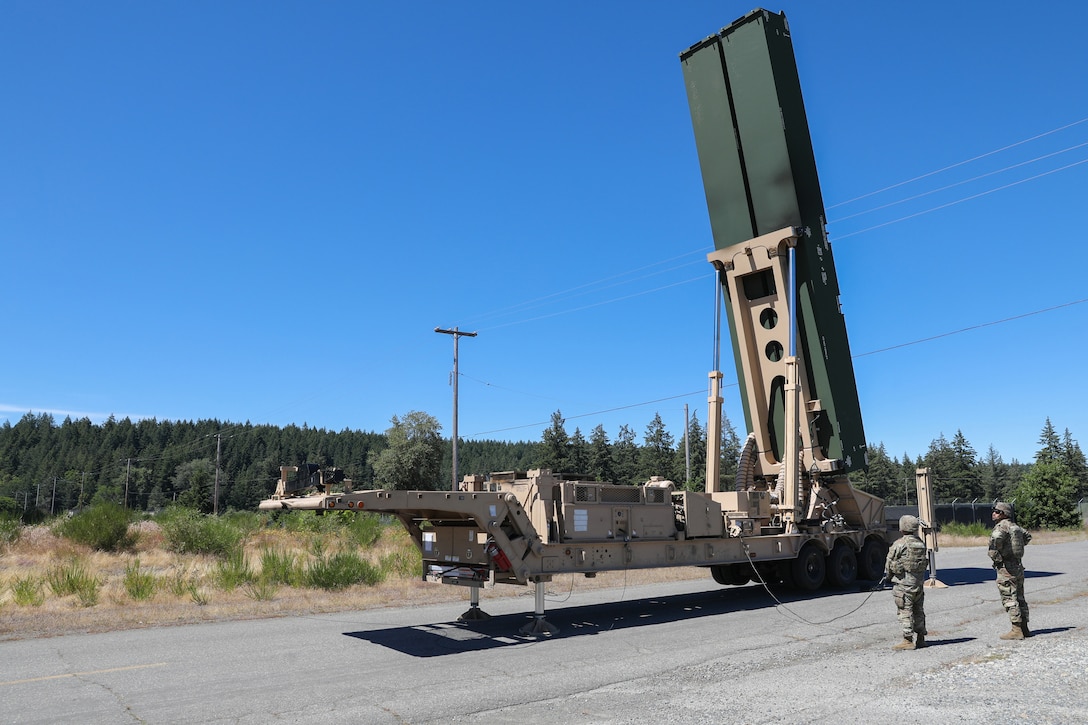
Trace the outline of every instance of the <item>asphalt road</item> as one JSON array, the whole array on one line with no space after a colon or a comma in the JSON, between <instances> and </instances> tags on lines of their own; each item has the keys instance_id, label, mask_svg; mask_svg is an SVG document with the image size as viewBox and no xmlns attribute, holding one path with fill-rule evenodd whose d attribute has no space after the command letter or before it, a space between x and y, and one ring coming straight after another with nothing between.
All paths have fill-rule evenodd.
<instances>
[{"instance_id":1,"label":"asphalt road","mask_svg":"<svg viewBox=\"0 0 1088 725\"><path fill-rule=\"evenodd\" d=\"M938 577L950 587L926 590L926 610L932 645L920 651L891 652L900 636L889 589L872 593L855 589L809 597L778 592L781 605L757 585L722 588L710 579L591 591L564 576L549 585L548 620L561 628L556 636L534 639L517 635L534 608L532 595L484 601L493 619L469 627L454 623L465 605L442 605L0 642L0 723L315 723L338 722L371 723L615 723L940 722L988 723L997 718L1056 723L1088 722L1088 542L1028 547L1028 595L1036 637L1017 643L997 639L1009 628L983 548L948 549L938 553Z\"/></svg>"}]
</instances>

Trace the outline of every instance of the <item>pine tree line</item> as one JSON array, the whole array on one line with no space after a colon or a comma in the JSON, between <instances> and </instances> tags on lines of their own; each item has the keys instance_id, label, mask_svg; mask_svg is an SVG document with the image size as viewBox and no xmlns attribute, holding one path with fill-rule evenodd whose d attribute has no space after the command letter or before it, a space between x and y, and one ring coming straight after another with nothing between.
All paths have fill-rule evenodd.
<instances>
[{"instance_id":1,"label":"pine tree line","mask_svg":"<svg viewBox=\"0 0 1088 725\"><path fill-rule=\"evenodd\" d=\"M357 488L372 488L395 480L405 422L431 443L422 455L431 461L414 461L414 487L445 488L452 480L451 446L436 419L424 413L408 413L384 433L345 430L337 432L303 426L236 425L212 419L199 422L113 419L96 426L86 418L57 424L51 415L29 413L14 425L0 425L0 503L4 508L58 513L97 501L112 501L139 510L155 510L175 501L210 511L219 449L219 508L251 509L273 491L281 466L308 463L340 467ZM914 470L922 466L932 469L938 501L991 501L998 498L1046 502L1046 510L1073 510L1088 491L1088 470L1082 450L1067 428L1060 436L1048 418L1039 440L1040 448L1033 463L1006 462L992 446L981 457L959 430L950 441L941 433L923 456L890 457L883 444L869 445L869 470L850 474L854 484L895 504L913 500ZM459 442L460 474L543 468L620 484L638 484L660 475L689 490L703 490L705 482L706 430L693 415L686 432L674 437L657 413L639 436L632 427L623 424L613 440L599 424L586 436L578 427L568 434L561 412L556 410L538 442L481 440ZM741 441L727 417L722 426L721 486L730 488Z\"/></svg>"}]
</instances>

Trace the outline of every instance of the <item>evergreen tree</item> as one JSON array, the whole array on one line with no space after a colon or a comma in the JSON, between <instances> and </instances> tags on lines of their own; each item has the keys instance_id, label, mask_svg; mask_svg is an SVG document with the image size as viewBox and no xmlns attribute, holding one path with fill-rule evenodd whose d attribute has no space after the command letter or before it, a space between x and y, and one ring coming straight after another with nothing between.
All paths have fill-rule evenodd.
<instances>
[{"instance_id":1,"label":"evergreen tree","mask_svg":"<svg viewBox=\"0 0 1088 725\"><path fill-rule=\"evenodd\" d=\"M198 510L204 513L212 513L212 492L215 470L213 462L207 457L182 464L178 467L173 480L174 490L178 491L177 504Z\"/></svg>"},{"instance_id":2,"label":"evergreen tree","mask_svg":"<svg viewBox=\"0 0 1088 725\"><path fill-rule=\"evenodd\" d=\"M551 425L543 431L539 456L541 468L549 469L555 472L561 472L569 468L569 457L570 439L565 430L565 420L562 416L561 411L557 410L551 415Z\"/></svg>"},{"instance_id":3,"label":"evergreen tree","mask_svg":"<svg viewBox=\"0 0 1088 725\"><path fill-rule=\"evenodd\" d=\"M1036 453L1035 462L1046 461L1059 461L1063 458L1062 443L1049 417L1047 417L1038 442L1041 447Z\"/></svg>"},{"instance_id":4,"label":"evergreen tree","mask_svg":"<svg viewBox=\"0 0 1088 725\"><path fill-rule=\"evenodd\" d=\"M880 443L875 448L871 443L867 447L867 452L869 464L866 471L851 472L852 481L862 490L885 499L890 499L901 491L897 485L897 480L900 471L898 463L889 457L884 444Z\"/></svg>"},{"instance_id":5,"label":"evergreen tree","mask_svg":"<svg viewBox=\"0 0 1088 725\"><path fill-rule=\"evenodd\" d=\"M985 456L980 465L980 481L983 500L991 502L1002 497L1005 492L1005 487L1008 476L1009 466L1005 464L995 447L991 443Z\"/></svg>"},{"instance_id":6,"label":"evergreen tree","mask_svg":"<svg viewBox=\"0 0 1088 725\"><path fill-rule=\"evenodd\" d=\"M1064 464L1077 483L1077 498L1084 498L1088 492L1088 463L1077 441L1072 438L1070 431L1067 427L1063 434L1061 459Z\"/></svg>"},{"instance_id":7,"label":"evergreen tree","mask_svg":"<svg viewBox=\"0 0 1088 725\"><path fill-rule=\"evenodd\" d=\"M1061 439L1057 435L1048 417L1039 440L1040 448L1037 452L1034 464L1020 481L1014 492L1018 523L1027 528L1056 528L1080 526L1082 522L1077 503L1078 482L1066 462Z\"/></svg>"},{"instance_id":8,"label":"evergreen tree","mask_svg":"<svg viewBox=\"0 0 1088 725\"><path fill-rule=\"evenodd\" d=\"M1025 528L1045 528L1050 529L1082 526L1081 514L1076 505L1076 482L1064 464L1056 460L1050 460L1044 457L1037 460L1028 473L1024 476L1015 492L1015 503L1018 523Z\"/></svg>"},{"instance_id":9,"label":"evergreen tree","mask_svg":"<svg viewBox=\"0 0 1088 725\"><path fill-rule=\"evenodd\" d=\"M938 438L931 441L922 466L930 469L936 501L956 499L954 476L956 465L954 451L942 432ZM911 481L915 480L912 473Z\"/></svg>"},{"instance_id":10,"label":"evergreen tree","mask_svg":"<svg viewBox=\"0 0 1088 725\"><path fill-rule=\"evenodd\" d=\"M677 478L673 469L673 437L667 430L659 414L655 413L653 420L647 427L640 455L641 480L649 480L651 476L659 476L670 479Z\"/></svg>"},{"instance_id":11,"label":"evergreen tree","mask_svg":"<svg viewBox=\"0 0 1088 725\"><path fill-rule=\"evenodd\" d=\"M704 491L706 474L706 452L707 447L705 431L699 422L697 415L692 415L686 435L682 437L676 451L676 460L674 467L678 474L683 473L678 483L682 483L684 489L692 491ZM690 479L687 474L688 458L690 453Z\"/></svg>"},{"instance_id":12,"label":"evergreen tree","mask_svg":"<svg viewBox=\"0 0 1088 725\"><path fill-rule=\"evenodd\" d=\"M577 474L582 477L588 476L590 472L590 450L589 445L580 430L577 426L570 439L569 452L569 456L567 465L572 473Z\"/></svg>"},{"instance_id":13,"label":"evergreen tree","mask_svg":"<svg viewBox=\"0 0 1088 725\"><path fill-rule=\"evenodd\" d=\"M949 473L949 487L946 491L945 495L961 501L972 501L982 495L982 488L977 467L977 453L964 436L961 430L957 430L950 445L952 456L952 467Z\"/></svg>"},{"instance_id":14,"label":"evergreen tree","mask_svg":"<svg viewBox=\"0 0 1088 725\"><path fill-rule=\"evenodd\" d=\"M733 490L741 452L741 441L733 425L723 410L721 424L721 443L719 477L719 489L724 491Z\"/></svg>"},{"instance_id":15,"label":"evergreen tree","mask_svg":"<svg viewBox=\"0 0 1088 725\"><path fill-rule=\"evenodd\" d=\"M621 425L615 442L613 446L613 461L614 479L616 483L625 484L639 484L639 450L635 438L635 432L627 425Z\"/></svg>"},{"instance_id":16,"label":"evergreen tree","mask_svg":"<svg viewBox=\"0 0 1088 725\"><path fill-rule=\"evenodd\" d=\"M597 480L608 482L615 482L615 475L613 466L612 451L607 434L603 426L599 424L591 431L590 444L590 464L589 472Z\"/></svg>"}]
</instances>

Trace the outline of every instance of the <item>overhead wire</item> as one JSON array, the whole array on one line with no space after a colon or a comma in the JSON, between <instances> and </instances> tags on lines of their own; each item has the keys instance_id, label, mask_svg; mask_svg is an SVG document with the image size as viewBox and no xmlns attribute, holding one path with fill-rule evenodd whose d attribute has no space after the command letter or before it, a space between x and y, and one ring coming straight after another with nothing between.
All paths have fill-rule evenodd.
<instances>
[{"instance_id":1,"label":"overhead wire","mask_svg":"<svg viewBox=\"0 0 1088 725\"><path fill-rule=\"evenodd\" d=\"M853 203L936 175L997 154L1068 129L1088 121L1088 116L1078 120L1016 142L943 167L853 198L828 206L827 209L835 208Z\"/></svg>"}]
</instances>

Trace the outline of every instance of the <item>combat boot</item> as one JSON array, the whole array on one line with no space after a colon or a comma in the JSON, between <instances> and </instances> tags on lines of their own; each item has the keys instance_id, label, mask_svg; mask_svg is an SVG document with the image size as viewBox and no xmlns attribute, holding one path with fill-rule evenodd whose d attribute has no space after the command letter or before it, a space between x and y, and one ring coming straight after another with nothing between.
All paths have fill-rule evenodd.
<instances>
[{"instance_id":1,"label":"combat boot","mask_svg":"<svg viewBox=\"0 0 1088 725\"><path fill-rule=\"evenodd\" d=\"M1013 625L1010 631L1000 636L1000 639L1005 640L1021 640L1025 638L1024 632L1022 630L1020 625Z\"/></svg>"},{"instance_id":2,"label":"combat boot","mask_svg":"<svg viewBox=\"0 0 1088 725\"><path fill-rule=\"evenodd\" d=\"M925 634L918 633L916 637L913 649L922 649L925 645Z\"/></svg>"},{"instance_id":3,"label":"combat boot","mask_svg":"<svg viewBox=\"0 0 1088 725\"><path fill-rule=\"evenodd\" d=\"M892 647L893 650L910 650L915 648L915 645L911 638L905 636L902 641L898 644Z\"/></svg>"}]
</instances>

